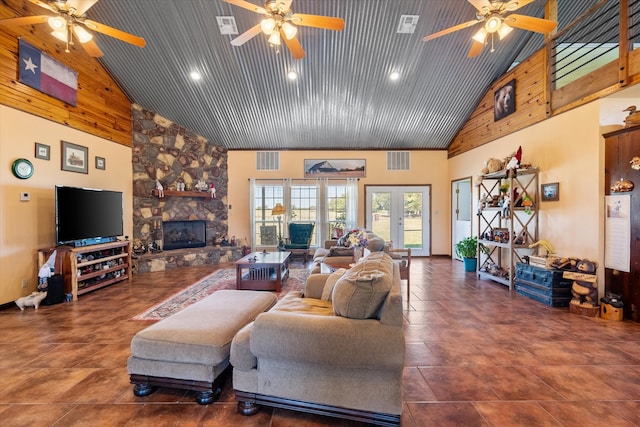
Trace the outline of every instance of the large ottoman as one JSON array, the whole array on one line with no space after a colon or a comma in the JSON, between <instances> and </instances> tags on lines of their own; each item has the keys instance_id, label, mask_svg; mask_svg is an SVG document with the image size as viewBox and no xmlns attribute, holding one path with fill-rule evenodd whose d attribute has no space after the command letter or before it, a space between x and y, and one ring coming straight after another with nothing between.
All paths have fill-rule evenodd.
<instances>
[{"instance_id":1,"label":"large ottoman","mask_svg":"<svg viewBox=\"0 0 640 427\"><path fill-rule=\"evenodd\" d=\"M195 390L197 403L204 405L210 404L220 396L223 373L228 372L231 342L237 331L255 319L259 314L268 310L278 301L276 295L271 293L237 290L220 290L175 314L152 325L137 333L131 341L131 355L128 360L128 371L135 396L146 396L154 392L158 386Z\"/></svg>"}]
</instances>

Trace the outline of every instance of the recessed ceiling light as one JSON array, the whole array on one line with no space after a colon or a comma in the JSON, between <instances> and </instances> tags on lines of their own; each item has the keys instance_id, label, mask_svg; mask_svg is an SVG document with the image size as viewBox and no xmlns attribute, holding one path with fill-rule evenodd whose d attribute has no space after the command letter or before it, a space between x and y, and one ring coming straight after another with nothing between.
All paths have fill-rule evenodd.
<instances>
[{"instance_id":1,"label":"recessed ceiling light","mask_svg":"<svg viewBox=\"0 0 640 427\"><path fill-rule=\"evenodd\" d=\"M296 80L298 76L296 72L294 71L289 71L287 75L288 79L291 80Z\"/></svg>"},{"instance_id":2,"label":"recessed ceiling light","mask_svg":"<svg viewBox=\"0 0 640 427\"><path fill-rule=\"evenodd\" d=\"M191 79L195 81L196 81L200 80L202 76L201 75L200 73L196 71L192 71L190 74Z\"/></svg>"},{"instance_id":3,"label":"recessed ceiling light","mask_svg":"<svg viewBox=\"0 0 640 427\"><path fill-rule=\"evenodd\" d=\"M395 81L399 79L400 77L400 73L398 72L393 72L389 74L389 78L390 80Z\"/></svg>"}]
</instances>

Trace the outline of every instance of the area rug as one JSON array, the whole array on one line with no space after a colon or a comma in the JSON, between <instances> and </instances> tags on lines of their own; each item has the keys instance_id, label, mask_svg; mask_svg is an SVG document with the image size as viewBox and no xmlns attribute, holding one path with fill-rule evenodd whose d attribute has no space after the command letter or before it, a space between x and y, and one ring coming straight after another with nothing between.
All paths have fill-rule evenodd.
<instances>
[{"instance_id":1,"label":"area rug","mask_svg":"<svg viewBox=\"0 0 640 427\"><path fill-rule=\"evenodd\" d=\"M221 269L204 278L192 285L187 287L141 313L133 317L132 320L155 321L160 320L169 316L206 297L219 290L228 289L235 289L236 285L236 273L235 269ZM290 269L289 277L282 286L282 289L279 295L281 296L291 291L302 290L310 271L306 269Z\"/></svg>"}]
</instances>

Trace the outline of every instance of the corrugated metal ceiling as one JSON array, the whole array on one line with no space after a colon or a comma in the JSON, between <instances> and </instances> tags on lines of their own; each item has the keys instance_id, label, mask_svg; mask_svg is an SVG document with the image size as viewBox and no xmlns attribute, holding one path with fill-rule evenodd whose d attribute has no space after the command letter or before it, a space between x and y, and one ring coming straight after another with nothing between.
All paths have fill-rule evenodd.
<instances>
[{"instance_id":1,"label":"corrugated metal ceiling","mask_svg":"<svg viewBox=\"0 0 640 427\"><path fill-rule=\"evenodd\" d=\"M506 71L522 50L529 51L542 45L542 37L522 30L514 30L506 40L496 42L493 54L487 46L479 57L470 59L466 57L476 25L426 43L421 40L425 35L474 18L475 8L468 1L420 0L293 0L293 12L341 17L345 20L345 29L339 32L307 27L299 27L298 38L307 53L303 60L294 60L284 46L279 54L271 48L262 33L238 48L229 43L235 36L220 34L215 16L235 16L239 34L257 24L261 16L218 0L101 0L86 13L89 18L143 37L147 40L147 47L141 49L100 34L96 40L106 55L101 60L135 102L229 149L446 149L491 83ZM400 15L420 15L415 34L396 34ZM543 17L544 0L536 0L516 13ZM576 16L595 1L561 1L571 5L569 15ZM190 71L199 71L204 77L196 83L189 78ZM296 81L289 81L285 75L293 69L300 75ZM391 82L387 74L395 70L401 74L399 81Z\"/></svg>"}]
</instances>

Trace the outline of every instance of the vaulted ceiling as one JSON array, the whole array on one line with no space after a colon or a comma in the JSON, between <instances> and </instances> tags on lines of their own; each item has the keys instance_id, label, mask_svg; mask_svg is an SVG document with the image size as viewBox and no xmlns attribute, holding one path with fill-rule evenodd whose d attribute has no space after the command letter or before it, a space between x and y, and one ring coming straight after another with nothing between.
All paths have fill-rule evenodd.
<instances>
[{"instance_id":1,"label":"vaulted ceiling","mask_svg":"<svg viewBox=\"0 0 640 427\"><path fill-rule=\"evenodd\" d=\"M260 15L219 0L101 0L87 11L88 18L145 38L148 46L140 48L97 33L96 40L104 55L100 60L134 102L230 149L278 150L283 149L446 149L493 81L516 63L543 46L543 35L516 29L504 40L496 39L493 53L489 44L477 58L466 58L478 25L426 42L421 39L426 35L475 18L476 9L466 0L294 0L291 7L294 12L344 18L344 31L334 31L300 26L297 36L307 55L296 61L284 46L278 51L269 45L266 36L260 34L237 48L229 42L238 35L222 35L216 17L233 16L240 34L260 22ZM592 0L558 0L560 28L596 2ZM519 14L543 17L545 0L537 0L517 10ZM397 33L402 14L419 16L414 33ZM198 82L189 77L193 70L203 75ZM389 80L389 73L396 71L400 77L395 81ZM289 70L299 74L296 80L287 79Z\"/></svg>"}]
</instances>

